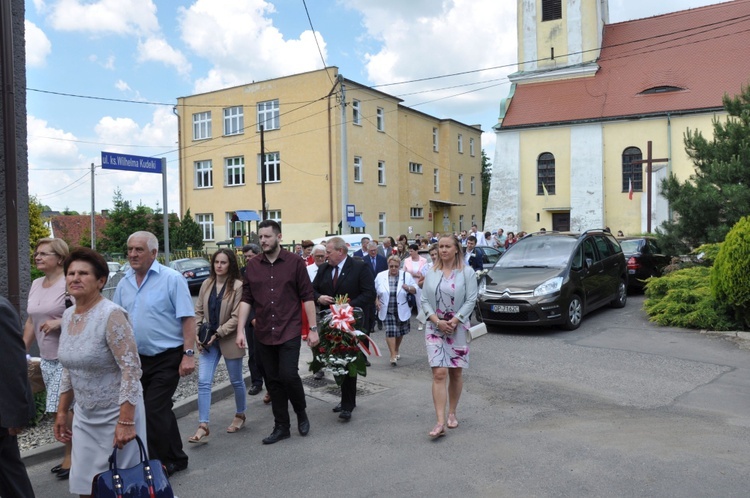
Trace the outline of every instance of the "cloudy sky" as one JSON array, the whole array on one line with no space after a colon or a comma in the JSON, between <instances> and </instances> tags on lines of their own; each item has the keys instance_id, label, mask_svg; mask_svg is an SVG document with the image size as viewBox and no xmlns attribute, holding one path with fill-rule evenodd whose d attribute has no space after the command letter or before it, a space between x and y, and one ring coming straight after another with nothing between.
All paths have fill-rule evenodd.
<instances>
[{"instance_id":1,"label":"cloudy sky","mask_svg":"<svg viewBox=\"0 0 750 498\"><path fill-rule=\"evenodd\" d=\"M99 164L101 150L168 158L168 210L181 213L187 208L178 205L177 170L177 121L172 109L178 97L321 68L324 64L338 66L342 75L365 85L386 85L379 89L404 99L406 104L440 118L452 118L468 124L481 124L483 147L493 159L495 137L490 128L496 123L499 103L508 93L507 75L516 69L516 0L306 0L313 31L302 0L176 0L165 2L146 0L26 0L26 41L30 194L55 210L91 211L90 164ZM96 169L96 210L111 208L114 189L120 187L126 199L152 207L162 204L161 178L157 175ZM620 22L713 3L717 0L610 0L610 22ZM464 72L469 73L407 84L394 83Z\"/></svg>"}]
</instances>

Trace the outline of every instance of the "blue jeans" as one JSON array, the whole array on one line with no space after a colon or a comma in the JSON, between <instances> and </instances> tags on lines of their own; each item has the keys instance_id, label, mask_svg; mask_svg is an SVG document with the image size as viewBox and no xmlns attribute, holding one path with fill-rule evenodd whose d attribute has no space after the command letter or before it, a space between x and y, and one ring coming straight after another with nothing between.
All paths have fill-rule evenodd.
<instances>
[{"instance_id":1,"label":"blue jeans","mask_svg":"<svg viewBox=\"0 0 750 498\"><path fill-rule=\"evenodd\" d=\"M222 356L218 344L214 344L207 350L202 351L199 358L198 395L199 423L209 423L209 419L211 402L211 390L215 372L221 357ZM245 384L242 371L243 366L242 364L243 358L231 359L225 359L225 362L231 383L234 389L236 408L236 414L244 413L246 409L246 403Z\"/></svg>"}]
</instances>

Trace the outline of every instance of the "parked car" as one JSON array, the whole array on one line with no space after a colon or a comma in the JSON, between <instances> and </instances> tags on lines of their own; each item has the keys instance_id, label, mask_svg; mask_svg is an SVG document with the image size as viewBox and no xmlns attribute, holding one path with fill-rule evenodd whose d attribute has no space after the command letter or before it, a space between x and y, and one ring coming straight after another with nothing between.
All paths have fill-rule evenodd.
<instances>
[{"instance_id":1,"label":"parked car","mask_svg":"<svg viewBox=\"0 0 750 498\"><path fill-rule=\"evenodd\" d=\"M529 234L510 247L480 282L478 302L482 320L489 325L560 325L569 330L578 328L584 315L604 305L620 308L626 306L628 274L624 256L620 244L607 230L589 230L579 235L553 232Z\"/></svg>"},{"instance_id":2,"label":"parked car","mask_svg":"<svg viewBox=\"0 0 750 498\"><path fill-rule=\"evenodd\" d=\"M122 265L118 262L107 262L107 263L109 270L109 275L108 280L110 280L114 277L117 272L121 271Z\"/></svg>"},{"instance_id":3,"label":"parked car","mask_svg":"<svg viewBox=\"0 0 750 498\"><path fill-rule=\"evenodd\" d=\"M188 285L191 289L199 288L203 282L207 279L210 273L210 262L203 258L184 258L169 262L169 266L182 274L187 279Z\"/></svg>"},{"instance_id":4,"label":"parked car","mask_svg":"<svg viewBox=\"0 0 750 498\"><path fill-rule=\"evenodd\" d=\"M643 236L645 237L627 237L619 239L626 261L629 277L628 284L628 288L632 290L642 290L647 278L661 276L664 267L668 265L671 260L671 256L664 254L659 247L655 237Z\"/></svg>"}]
</instances>

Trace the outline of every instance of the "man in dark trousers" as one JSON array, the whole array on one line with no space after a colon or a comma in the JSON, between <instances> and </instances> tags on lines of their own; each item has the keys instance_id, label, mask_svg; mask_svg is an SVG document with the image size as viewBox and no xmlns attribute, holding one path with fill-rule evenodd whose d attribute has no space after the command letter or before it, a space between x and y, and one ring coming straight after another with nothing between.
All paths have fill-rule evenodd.
<instances>
[{"instance_id":1,"label":"man in dark trousers","mask_svg":"<svg viewBox=\"0 0 750 498\"><path fill-rule=\"evenodd\" d=\"M366 255L363 259L370 270L374 281L375 277L381 272L387 270L387 259L378 252L378 244L374 242L369 242ZM382 330L383 326L377 315L374 302L369 307L368 313L370 317L369 322L366 326L367 333L373 333L376 321L380 330Z\"/></svg>"},{"instance_id":2,"label":"man in dark trousers","mask_svg":"<svg viewBox=\"0 0 750 498\"><path fill-rule=\"evenodd\" d=\"M326 243L327 262L320 267L313 283L316 303L324 310L334 303L336 296L348 295L350 306L365 310L374 303L376 295L373 276L366 263L358 259L349 257L345 241L340 237L333 237ZM341 401L332 411L339 413L339 418L346 421L351 419L352 412L356 405L356 376L352 377L346 375L341 387L342 394Z\"/></svg>"},{"instance_id":3,"label":"man in dark trousers","mask_svg":"<svg viewBox=\"0 0 750 498\"><path fill-rule=\"evenodd\" d=\"M254 312L251 310L245 326L245 330L248 353L248 367L251 378L251 386L248 391L248 395L257 395L262 391L264 376L262 368L255 352L255 337L253 324ZM247 270L248 265L251 259L262 253L261 248L256 244L253 243L243 246L242 250L246 266L243 272ZM270 403L270 393L263 399L266 404Z\"/></svg>"},{"instance_id":4,"label":"man in dark trousers","mask_svg":"<svg viewBox=\"0 0 750 498\"><path fill-rule=\"evenodd\" d=\"M256 353L263 367L267 387L270 393L274 420L274 428L271 434L262 440L263 444L272 444L290 437L290 419L288 407L290 402L296 414L299 434L305 436L309 433L310 423L306 413L306 403L304 389L298 370L302 330L302 313L306 313L309 324L316 324L313 290L304 260L295 254L282 248L280 244L282 238L280 225L272 220L264 220L258 226L259 241L263 254L250 260L244 275L243 294L239 312L236 345L241 348L248 347L244 330L251 308L255 311L255 325ZM309 326L308 346L313 347L319 343L317 326Z\"/></svg>"},{"instance_id":5,"label":"man in dark trousers","mask_svg":"<svg viewBox=\"0 0 750 498\"><path fill-rule=\"evenodd\" d=\"M7 498L31 498L35 496L25 467L21 458L17 438L23 427L27 426L34 416L35 408L28 379L26 353L22 337L22 329L20 319L16 311L5 297L0 297L0 380L0 453L0 496Z\"/></svg>"}]
</instances>

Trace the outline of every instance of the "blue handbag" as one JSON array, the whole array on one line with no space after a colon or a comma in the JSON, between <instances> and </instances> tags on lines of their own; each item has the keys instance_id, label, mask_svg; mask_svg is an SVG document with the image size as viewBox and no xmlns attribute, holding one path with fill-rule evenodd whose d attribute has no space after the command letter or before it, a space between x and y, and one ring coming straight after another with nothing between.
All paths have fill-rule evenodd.
<instances>
[{"instance_id":1,"label":"blue handbag","mask_svg":"<svg viewBox=\"0 0 750 498\"><path fill-rule=\"evenodd\" d=\"M164 469L160 461L156 459L147 460L147 454L141 439L136 435L135 439L139 447L141 462L137 465L127 469L118 469L116 457L117 450L116 446L109 458L109 470L96 475L93 480L92 489L92 496L96 498L174 498L174 494Z\"/></svg>"}]
</instances>

